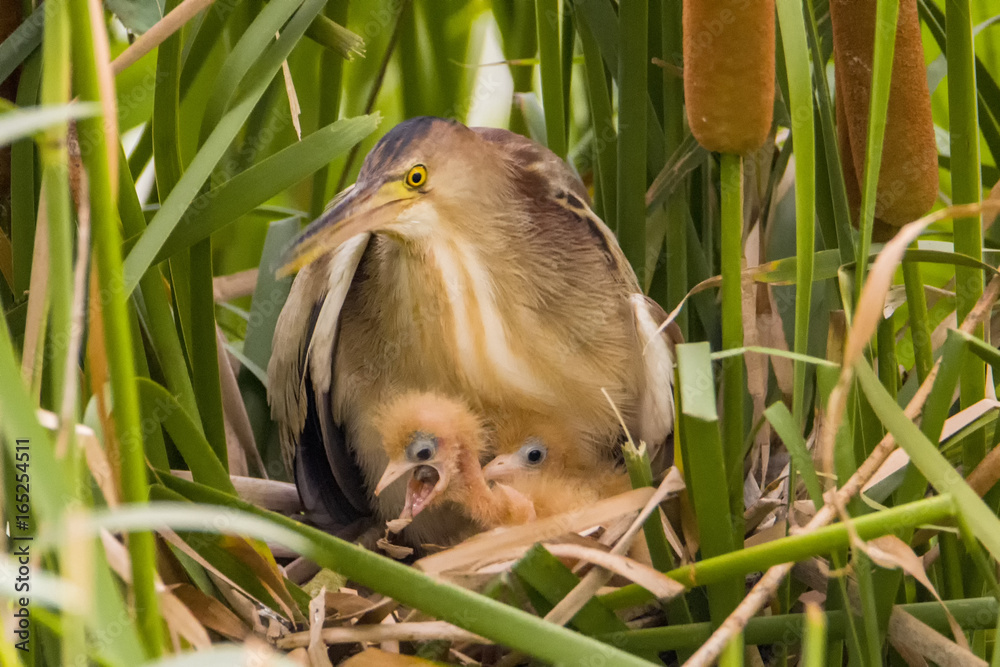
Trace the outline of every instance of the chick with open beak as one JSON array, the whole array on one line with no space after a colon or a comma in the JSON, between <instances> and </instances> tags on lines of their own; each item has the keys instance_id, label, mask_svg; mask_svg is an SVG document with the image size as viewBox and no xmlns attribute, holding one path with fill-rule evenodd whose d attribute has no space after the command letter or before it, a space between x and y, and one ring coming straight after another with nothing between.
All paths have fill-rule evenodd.
<instances>
[{"instance_id":1,"label":"chick with open beak","mask_svg":"<svg viewBox=\"0 0 1000 667\"><path fill-rule=\"evenodd\" d=\"M483 528L522 523L535 518L534 505L525 496L506 484L489 485L484 478L481 464L488 451L488 436L480 418L466 405L459 400L432 392L409 392L401 395L386 405L375 420L390 461L375 489L376 496L398 480L408 475L405 498L400 519L413 519L428 507L447 502L456 504L460 511Z\"/></svg>"}]
</instances>

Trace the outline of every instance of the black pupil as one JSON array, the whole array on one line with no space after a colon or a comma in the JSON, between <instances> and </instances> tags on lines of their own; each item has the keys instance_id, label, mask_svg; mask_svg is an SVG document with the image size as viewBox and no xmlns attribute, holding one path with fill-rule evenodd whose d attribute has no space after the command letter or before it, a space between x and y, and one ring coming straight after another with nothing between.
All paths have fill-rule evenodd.
<instances>
[{"instance_id":1,"label":"black pupil","mask_svg":"<svg viewBox=\"0 0 1000 667\"><path fill-rule=\"evenodd\" d=\"M532 463L538 463L542 458L542 454L541 450L537 449L529 450L528 457L528 461Z\"/></svg>"},{"instance_id":2,"label":"black pupil","mask_svg":"<svg viewBox=\"0 0 1000 667\"><path fill-rule=\"evenodd\" d=\"M431 457L431 451L430 447L423 447L416 452L416 456L418 460L423 461L429 460Z\"/></svg>"},{"instance_id":3,"label":"black pupil","mask_svg":"<svg viewBox=\"0 0 1000 667\"><path fill-rule=\"evenodd\" d=\"M414 172L411 176L411 180L413 184L418 184L421 182L422 178L422 174L419 172Z\"/></svg>"}]
</instances>

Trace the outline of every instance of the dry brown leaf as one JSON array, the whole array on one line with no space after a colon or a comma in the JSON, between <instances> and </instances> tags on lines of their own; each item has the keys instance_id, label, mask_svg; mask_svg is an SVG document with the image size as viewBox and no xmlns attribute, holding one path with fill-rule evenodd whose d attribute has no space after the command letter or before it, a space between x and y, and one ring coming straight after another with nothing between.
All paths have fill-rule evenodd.
<instances>
[{"instance_id":1,"label":"dry brown leaf","mask_svg":"<svg viewBox=\"0 0 1000 667\"><path fill-rule=\"evenodd\" d=\"M282 64L282 72L286 93L289 103L289 107L292 123L299 141L302 139L302 133L300 121L301 109L296 92L289 65L286 59ZM279 35L276 32L276 39Z\"/></svg>"},{"instance_id":2,"label":"dry brown leaf","mask_svg":"<svg viewBox=\"0 0 1000 667\"><path fill-rule=\"evenodd\" d=\"M229 468L231 473L242 476L248 475L248 460L253 462L258 473L266 479L267 474L256 445L249 419L225 345L226 341L220 327L216 325L216 348L219 370Z\"/></svg>"},{"instance_id":3,"label":"dry brown leaf","mask_svg":"<svg viewBox=\"0 0 1000 667\"><path fill-rule=\"evenodd\" d=\"M398 560L403 560L413 555L414 549L406 546L393 543L386 537L377 539L376 546L389 557Z\"/></svg>"},{"instance_id":4,"label":"dry brown leaf","mask_svg":"<svg viewBox=\"0 0 1000 667\"><path fill-rule=\"evenodd\" d=\"M954 617L950 612L925 572L922 560L903 540L893 535L886 535L867 542L865 550L869 557L879 566L889 569L899 568L922 584L937 599L945 613L958 645L968 649L967 641L964 633Z\"/></svg>"},{"instance_id":5,"label":"dry brown leaf","mask_svg":"<svg viewBox=\"0 0 1000 667\"><path fill-rule=\"evenodd\" d=\"M1000 211L996 211L991 214L984 214L982 220L984 233L994 224L999 216ZM1000 202L1000 181L999 181L993 185L987 198L989 200Z\"/></svg>"},{"instance_id":6,"label":"dry brown leaf","mask_svg":"<svg viewBox=\"0 0 1000 667\"><path fill-rule=\"evenodd\" d=\"M105 451L93 430L84 424L75 424L75 433L78 443L83 449L87 465L94 480L100 489L108 505L113 508L118 506L119 502L118 493L115 484L114 473ZM55 430L59 422L58 417L52 412L39 408L36 412L40 425L49 430Z\"/></svg>"},{"instance_id":7,"label":"dry brown leaf","mask_svg":"<svg viewBox=\"0 0 1000 667\"><path fill-rule=\"evenodd\" d=\"M782 521L758 532L746 539L744 547L747 548L765 543L786 537L788 533L788 527L786 522Z\"/></svg>"},{"instance_id":8,"label":"dry brown leaf","mask_svg":"<svg viewBox=\"0 0 1000 667\"><path fill-rule=\"evenodd\" d=\"M984 398L954 415L946 419L939 440L943 442L991 411L1000 408L1000 401L988 398ZM868 483L863 487L864 492L882 480L906 466L910 460L908 455L904 450L900 449L893 452ZM1000 467L1000 454L996 454L996 463L990 464ZM977 492L981 495L993 485L992 484ZM989 465L985 469L978 475L984 475ZM1000 478L1000 468L995 474ZM973 475L969 475L969 480L971 484ZM985 460L979 464L981 468Z\"/></svg>"},{"instance_id":9,"label":"dry brown leaf","mask_svg":"<svg viewBox=\"0 0 1000 667\"><path fill-rule=\"evenodd\" d=\"M286 585L284 577L266 545L258 541L230 535L220 535L219 540L219 545L235 556L256 574L261 583L281 606L287 618L294 620L302 617Z\"/></svg>"},{"instance_id":10,"label":"dry brown leaf","mask_svg":"<svg viewBox=\"0 0 1000 667\"><path fill-rule=\"evenodd\" d=\"M866 493L871 488L888 477L905 467L909 462L909 457L903 449L897 449L891 454L867 483L862 487L862 493Z\"/></svg>"},{"instance_id":11,"label":"dry brown leaf","mask_svg":"<svg viewBox=\"0 0 1000 667\"><path fill-rule=\"evenodd\" d=\"M547 544L546 549L556 557L579 559L591 563L621 576L641 586L660 599L670 599L686 591L684 586L654 569L627 557L578 545L564 544Z\"/></svg>"},{"instance_id":12,"label":"dry brown leaf","mask_svg":"<svg viewBox=\"0 0 1000 667\"><path fill-rule=\"evenodd\" d=\"M386 526L388 531L395 534L400 532L412 523L413 518L397 518L386 522Z\"/></svg>"},{"instance_id":13,"label":"dry brown leaf","mask_svg":"<svg viewBox=\"0 0 1000 667\"><path fill-rule=\"evenodd\" d=\"M416 561L415 566L425 572L435 574L451 570L470 570L484 562L494 562L499 559L497 554L504 554L528 547L539 541L551 540L567 533L576 533L614 520L623 515L640 511L655 491L652 487L648 487L629 491L614 497L601 500L587 507L517 526L497 528L474 537L452 548Z\"/></svg>"},{"instance_id":14,"label":"dry brown leaf","mask_svg":"<svg viewBox=\"0 0 1000 667\"><path fill-rule=\"evenodd\" d=\"M786 502L780 498L762 497L746 509L744 517L745 529L748 533L754 531L765 519L773 514L778 509L784 506Z\"/></svg>"},{"instance_id":15,"label":"dry brown leaf","mask_svg":"<svg viewBox=\"0 0 1000 667\"><path fill-rule=\"evenodd\" d=\"M107 561L112 570L126 583L131 583L131 569L130 558L126 547L108 531L101 529L100 536Z\"/></svg>"},{"instance_id":16,"label":"dry brown leaf","mask_svg":"<svg viewBox=\"0 0 1000 667\"><path fill-rule=\"evenodd\" d=\"M946 419L939 441L943 442L991 411L1000 408L1000 401L988 398L984 398L954 415Z\"/></svg>"},{"instance_id":17,"label":"dry brown leaf","mask_svg":"<svg viewBox=\"0 0 1000 667\"><path fill-rule=\"evenodd\" d=\"M889 621L888 634L890 640L896 648L905 647L922 658L926 658L942 667L987 667L987 663L971 652L967 647L959 646L897 606L893 608Z\"/></svg>"},{"instance_id":18,"label":"dry brown leaf","mask_svg":"<svg viewBox=\"0 0 1000 667\"><path fill-rule=\"evenodd\" d=\"M357 618L374 609L380 603L359 595L355 592L333 591L327 591L325 602L327 610L326 621L342 621Z\"/></svg>"},{"instance_id":19,"label":"dry brown leaf","mask_svg":"<svg viewBox=\"0 0 1000 667\"><path fill-rule=\"evenodd\" d=\"M967 478L968 483L978 495L982 496L1000 480L1000 444L993 447L987 455L977 466Z\"/></svg>"},{"instance_id":20,"label":"dry brown leaf","mask_svg":"<svg viewBox=\"0 0 1000 667\"><path fill-rule=\"evenodd\" d=\"M332 667L327 651L327 647L322 638L322 632L326 614L325 602L326 598L326 590L324 586L312 599L309 604L309 640L307 648L310 665L314 667Z\"/></svg>"},{"instance_id":21,"label":"dry brown leaf","mask_svg":"<svg viewBox=\"0 0 1000 667\"><path fill-rule=\"evenodd\" d=\"M209 650L211 646L211 641L206 629L189 609L174 595L168 591L162 589L158 595L161 612L170 630L186 640L199 650Z\"/></svg>"},{"instance_id":22,"label":"dry brown leaf","mask_svg":"<svg viewBox=\"0 0 1000 667\"><path fill-rule=\"evenodd\" d=\"M120 460L117 436L111 416L108 401L110 394L110 386L108 380L107 359L104 344L104 331L103 308L101 300L101 291L97 271L92 271L90 277L90 285L87 346L87 357L90 374L91 392L96 398L97 413L101 428L108 460L112 467L111 484L115 486L117 497L121 498L120 479Z\"/></svg>"},{"instance_id":23,"label":"dry brown leaf","mask_svg":"<svg viewBox=\"0 0 1000 667\"><path fill-rule=\"evenodd\" d=\"M162 528L157 531L164 540L192 559L204 568L217 584L224 583L226 587L220 586L220 590L237 612L245 621L255 623L255 633L258 629L259 619L256 619L256 612L250 604L251 613L247 615L247 608L245 604L239 604L234 601L232 594L240 594L264 607L263 602L252 595L220 571L178 535L170 529Z\"/></svg>"},{"instance_id":24,"label":"dry brown leaf","mask_svg":"<svg viewBox=\"0 0 1000 667\"><path fill-rule=\"evenodd\" d=\"M887 242L872 264L854 312L854 319L846 339L843 364L847 369L862 357L864 350L876 330L883 311L883 306L897 270L907 249L930 224L946 219L1000 211L1000 202L988 202L953 206L936 211L900 228L895 237Z\"/></svg>"},{"instance_id":25,"label":"dry brown leaf","mask_svg":"<svg viewBox=\"0 0 1000 667\"><path fill-rule=\"evenodd\" d=\"M391 654L400 654L399 640L390 639L380 643L380 647L382 650ZM395 617L391 615L388 615L379 622L383 625L394 625L397 623Z\"/></svg>"},{"instance_id":26,"label":"dry brown leaf","mask_svg":"<svg viewBox=\"0 0 1000 667\"><path fill-rule=\"evenodd\" d=\"M700 540L697 523L691 501L686 490L680 494L679 500L681 523L681 530L684 537L685 553L685 562L692 562L696 560L696 556L700 546Z\"/></svg>"},{"instance_id":27,"label":"dry brown leaf","mask_svg":"<svg viewBox=\"0 0 1000 667\"><path fill-rule=\"evenodd\" d=\"M304 648L298 648L286 654L286 657L293 662L303 667L309 667L308 651Z\"/></svg>"},{"instance_id":28,"label":"dry brown leaf","mask_svg":"<svg viewBox=\"0 0 1000 667\"><path fill-rule=\"evenodd\" d=\"M192 613L201 624L227 638L236 641L242 641L250 634L250 630L233 611L216 599L206 594L190 584L177 584L169 587L170 592L179 599Z\"/></svg>"}]
</instances>

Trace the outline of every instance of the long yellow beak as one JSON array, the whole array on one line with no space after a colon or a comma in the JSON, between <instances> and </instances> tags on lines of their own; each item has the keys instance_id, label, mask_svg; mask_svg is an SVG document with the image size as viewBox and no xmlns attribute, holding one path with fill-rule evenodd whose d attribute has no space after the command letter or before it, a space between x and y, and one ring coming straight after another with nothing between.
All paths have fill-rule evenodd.
<instances>
[{"instance_id":1,"label":"long yellow beak","mask_svg":"<svg viewBox=\"0 0 1000 667\"><path fill-rule=\"evenodd\" d=\"M391 461L387 466L374 491L376 497L386 488L398 479L416 468L419 464L403 460L405 461Z\"/></svg>"},{"instance_id":2,"label":"long yellow beak","mask_svg":"<svg viewBox=\"0 0 1000 667\"><path fill-rule=\"evenodd\" d=\"M309 225L293 242L282 258L281 265L276 272L278 278L293 274L322 256L334 250L351 238L360 234L379 230L397 220L404 204L414 195L401 184L394 181L371 187L360 188L356 185L342 194L327 211Z\"/></svg>"}]
</instances>

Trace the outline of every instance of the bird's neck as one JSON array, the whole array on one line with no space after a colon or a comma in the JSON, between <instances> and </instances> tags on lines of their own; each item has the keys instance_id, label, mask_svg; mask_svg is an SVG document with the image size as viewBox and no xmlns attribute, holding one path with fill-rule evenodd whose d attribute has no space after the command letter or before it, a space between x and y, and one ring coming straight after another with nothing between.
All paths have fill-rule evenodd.
<instances>
[{"instance_id":1,"label":"bird's neck","mask_svg":"<svg viewBox=\"0 0 1000 667\"><path fill-rule=\"evenodd\" d=\"M486 528L522 523L534 518L534 508L532 503L515 491L500 485L490 488L484 479L478 459L472 451L463 448L458 458L459 474L464 483L464 506L470 517Z\"/></svg>"}]
</instances>

